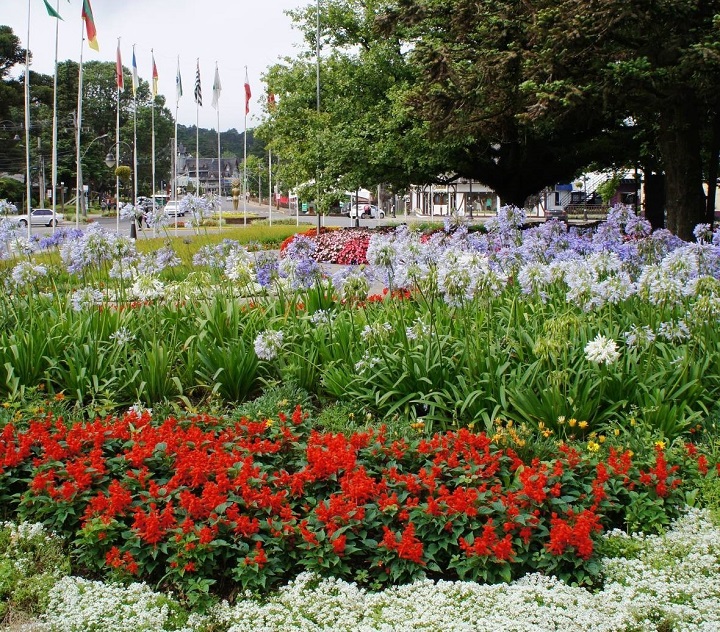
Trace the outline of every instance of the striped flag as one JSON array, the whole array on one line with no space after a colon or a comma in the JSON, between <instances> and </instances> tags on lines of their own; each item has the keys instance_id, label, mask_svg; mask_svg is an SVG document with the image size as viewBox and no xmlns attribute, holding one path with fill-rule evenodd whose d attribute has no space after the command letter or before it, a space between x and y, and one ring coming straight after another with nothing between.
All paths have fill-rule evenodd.
<instances>
[{"instance_id":1,"label":"striped flag","mask_svg":"<svg viewBox=\"0 0 720 632\"><path fill-rule=\"evenodd\" d=\"M246 74L244 87L245 93L245 113L248 114L249 112L249 104L251 96L251 90L248 77L247 71L246 69Z\"/></svg>"},{"instance_id":2,"label":"striped flag","mask_svg":"<svg viewBox=\"0 0 720 632\"><path fill-rule=\"evenodd\" d=\"M99 45L97 41L96 27L95 26L90 0L83 0L82 18L85 22L88 43L89 47L99 52Z\"/></svg>"},{"instance_id":3,"label":"striped flag","mask_svg":"<svg viewBox=\"0 0 720 632\"><path fill-rule=\"evenodd\" d=\"M57 18L62 20L62 18L58 12L49 4L48 0L44 0L44 3L49 16Z\"/></svg>"},{"instance_id":4,"label":"striped flag","mask_svg":"<svg viewBox=\"0 0 720 632\"><path fill-rule=\"evenodd\" d=\"M132 67L132 86L133 96L135 99L139 85L138 71L135 54L135 47L133 44Z\"/></svg>"},{"instance_id":5,"label":"striped flag","mask_svg":"<svg viewBox=\"0 0 720 632\"><path fill-rule=\"evenodd\" d=\"M200 74L199 63L199 58L197 64L195 85L194 94L195 100L198 106L202 106L202 94Z\"/></svg>"},{"instance_id":6,"label":"striped flag","mask_svg":"<svg viewBox=\"0 0 720 632\"><path fill-rule=\"evenodd\" d=\"M182 82L181 77L179 61L178 57L178 62L176 78L176 100L179 101L183 94Z\"/></svg>"},{"instance_id":7,"label":"striped flag","mask_svg":"<svg viewBox=\"0 0 720 632\"><path fill-rule=\"evenodd\" d=\"M124 89L124 81L122 63L120 47L120 42L118 38L118 43L116 57L116 84L119 90Z\"/></svg>"},{"instance_id":8,"label":"striped flag","mask_svg":"<svg viewBox=\"0 0 720 632\"><path fill-rule=\"evenodd\" d=\"M156 97L158 93L158 73L156 65L154 58L154 53L151 53L152 57L152 97Z\"/></svg>"},{"instance_id":9,"label":"striped flag","mask_svg":"<svg viewBox=\"0 0 720 632\"><path fill-rule=\"evenodd\" d=\"M218 109L219 105L219 100L222 88L220 80L218 67L216 62L215 74L212 88L213 92L212 102L211 104L214 109Z\"/></svg>"}]
</instances>

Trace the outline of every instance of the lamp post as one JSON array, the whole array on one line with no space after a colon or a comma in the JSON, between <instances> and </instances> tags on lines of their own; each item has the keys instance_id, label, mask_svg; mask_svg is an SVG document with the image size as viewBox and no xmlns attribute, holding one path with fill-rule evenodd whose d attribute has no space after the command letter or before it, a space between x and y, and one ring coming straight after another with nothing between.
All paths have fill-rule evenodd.
<instances>
[{"instance_id":1,"label":"lamp post","mask_svg":"<svg viewBox=\"0 0 720 632\"><path fill-rule=\"evenodd\" d=\"M116 183L116 197L115 201L116 211L116 231L119 235L119 207L120 185L119 186L120 179L118 173L118 169L120 166L120 146L121 144L132 150L132 147L125 141L118 140L115 144L115 156L110 150L105 157L105 164L110 168L115 167Z\"/></svg>"},{"instance_id":2,"label":"lamp post","mask_svg":"<svg viewBox=\"0 0 720 632\"><path fill-rule=\"evenodd\" d=\"M87 215L87 208L84 203L84 190L82 168L82 160L85 156L93 144L97 141L105 138L110 134L106 133L92 139L83 152L77 165L78 173L78 182L79 184L77 192L77 196L82 196L83 215ZM79 228L79 206L76 204L76 228ZM53 215L55 215L55 210L53 207Z\"/></svg>"}]
</instances>

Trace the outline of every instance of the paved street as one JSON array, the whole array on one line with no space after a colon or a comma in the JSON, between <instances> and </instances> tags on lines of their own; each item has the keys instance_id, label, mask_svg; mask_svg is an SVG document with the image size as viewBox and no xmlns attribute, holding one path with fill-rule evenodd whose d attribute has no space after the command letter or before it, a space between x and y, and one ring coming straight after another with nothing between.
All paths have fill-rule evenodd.
<instances>
[{"instance_id":1,"label":"paved street","mask_svg":"<svg viewBox=\"0 0 720 632\"><path fill-rule=\"evenodd\" d=\"M402 222L432 221L428 215L419 217L412 214L405 216L399 213L395 219L388 216L380 220L360 218L359 223L360 227L373 227L396 224ZM277 210L273 207L272 214L273 219L294 220L309 227L317 226L317 216L291 213L288 209ZM341 215L321 216L322 225L329 227L350 227L356 225L356 219ZM90 214L90 219L111 231L115 231L117 224L116 216L102 216L95 214ZM265 218L270 214L267 204L261 206L252 202L247 204L246 209L249 217L259 216ZM65 221L58 228L72 228L76 226L74 209L66 207L64 215ZM32 234L44 237L53 234L53 227L32 226ZM130 235L130 222L120 220L120 234ZM138 231L138 239L153 237L153 230L147 229ZM233 212L231 201L223 200L223 213ZM193 228L178 228L178 235L191 233ZM80 221L76 224L82 229L87 227L87 223ZM437 215L434 220L441 223L444 219ZM171 223L169 229L172 235L175 226ZM242 204L238 208L239 213L243 212ZM232 226L242 226L242 224L233 224ZM181 223L183 218L178 218ZM213 231L218 229L209 229Z\"/></svg>"}]
</instances>

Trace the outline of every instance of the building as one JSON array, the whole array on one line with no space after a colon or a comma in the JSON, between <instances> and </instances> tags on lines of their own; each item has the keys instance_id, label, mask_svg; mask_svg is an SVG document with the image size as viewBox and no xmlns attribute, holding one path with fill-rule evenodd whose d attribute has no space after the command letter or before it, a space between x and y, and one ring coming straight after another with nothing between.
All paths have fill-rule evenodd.
<instances>
[{"instance_id":1,"label":"building","mask_svg":"<svg viewBox=\"0 0 720 632\"><path fill-rule=\"evenodd\" d=\"M496 214L501 205L500 198L492 189L478 182L464 178L459 178L451 183L440 185L436 184L414 185L410 187L407 213L411 212L419 216L441 216L454 214L472 216L492 215Z\"/></svg>"},{"instance_id":2,"label":"building","mask_svg":"<svg viewBox=\"0 0 720 632\"><path fill-rule=\"evenodd\" d=\"M177 168L177 186L180 193L185 192L189 185L194 187L199 178L199 194L205 194L209 193L221 195L230 195L231 185L232 180L240 177L238 159L234 157L228 158L220 158L220 165L218 169L218 158L201 158L197 159L185 153L185 149L181 144L178 148Z\"/></svg>"}]
</instances>

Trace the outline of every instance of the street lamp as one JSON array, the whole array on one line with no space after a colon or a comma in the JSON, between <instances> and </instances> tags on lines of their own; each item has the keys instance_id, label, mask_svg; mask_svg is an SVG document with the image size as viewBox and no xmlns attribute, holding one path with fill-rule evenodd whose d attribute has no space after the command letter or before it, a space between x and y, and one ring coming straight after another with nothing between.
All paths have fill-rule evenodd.
<instances>
[{"instance_id":1,"label":"street lamp","mask_svg":"<svg viewBox=\"0 0 720 632\"><path fill-rule=\"evenodd\" d=\"M116 197L115 201L116 211L116 231L119 235L120 229L119 223L120 219L119 203L120 189L120 178L118 173L120 165L120 145L124 145L132 151L133 149L129 143L117 139L115 145L115 156L110 150L105 157L105 164L110 168L115 167L116 183ZM135 200L133 198L133 204L135 204Z\"/></svg>"},{"instance_id":2,"label":"street lamp","mask_svg":"<svg viewBox=\"0 0 720 632\"><path fill-rule=\"evenodd\" d=\"M84 190L82 168L82 160L85 156L93 144L97 141L105 138L110 134L106 133L92 139L83 152L77 166L78 172L78 184L79 184L77 192L78 199L82 199L83 215L86 215L87 211L85 204ZM76 204L76 228L79 228L79 205ZM55 209L53 209L53 213L55 216ZM81 194L83 198L80 198Z\"/></svg>"}]
</instances>

